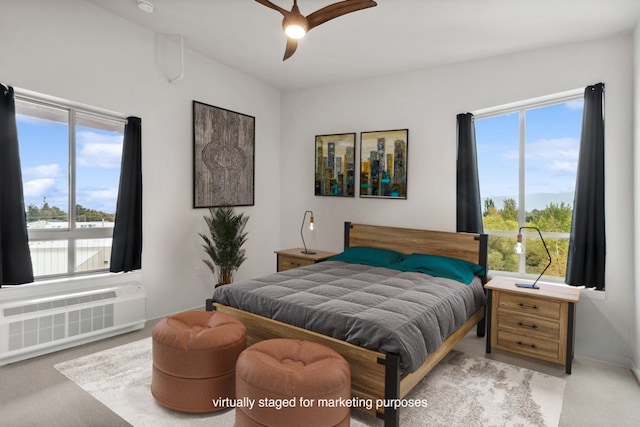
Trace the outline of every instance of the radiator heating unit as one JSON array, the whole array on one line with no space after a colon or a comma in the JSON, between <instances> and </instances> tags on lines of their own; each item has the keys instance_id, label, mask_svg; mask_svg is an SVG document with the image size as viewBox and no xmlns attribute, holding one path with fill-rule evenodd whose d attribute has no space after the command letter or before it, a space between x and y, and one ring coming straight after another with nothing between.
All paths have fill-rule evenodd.
<instances>
[{"instance_id":1,"label":"radiator heating unit","mask_svg":"<svg viewBox=\"0 0 640 427\"><path fill-rule=\"evenodd\" d=\"M85 284L68 285L65 291L45 292L39 291L37 296L33 294L33 289L2 289L0 304L0 366L93 341L143 328L145 323L145 294L139 280L120 283L89 287Z\"/></svg>"}]
</instances>

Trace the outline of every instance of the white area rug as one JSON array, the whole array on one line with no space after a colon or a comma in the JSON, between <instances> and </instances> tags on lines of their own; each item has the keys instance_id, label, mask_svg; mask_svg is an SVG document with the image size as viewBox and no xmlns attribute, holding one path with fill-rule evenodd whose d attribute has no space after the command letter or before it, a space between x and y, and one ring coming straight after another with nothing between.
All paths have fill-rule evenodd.
<instances>
[{"instance_id":1,"label":"white area rug","mask_svg":"<svg viewBox=\"0 0 640 427\"><path fill-rule=\"evenodd\" d=\"M400 411L401 426L558 426L566 382L562 379L483 358L472 357L453 350L406 398L411 399L427 399L428 408L405 408ZM234 426L234 410L202 415L185 414L169 410L156 403L150 392L152 358L151 353L151 338L141 340L56 365L58 370L135 427L179 426ZM351 426L383 426L382 421L353 410Z\"/></svg>"}]
</instances>

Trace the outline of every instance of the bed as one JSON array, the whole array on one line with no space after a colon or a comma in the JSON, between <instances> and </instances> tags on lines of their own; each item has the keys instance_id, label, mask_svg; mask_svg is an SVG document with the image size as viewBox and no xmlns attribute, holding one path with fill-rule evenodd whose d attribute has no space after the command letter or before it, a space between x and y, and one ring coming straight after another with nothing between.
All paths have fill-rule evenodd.
<instances>
[{"instance_id":1,"label":"bed","mask_svg":"<svg viewBox=\"0 0 640 427\"><path fill-rule=\"evenodd\" d=\"M216 289L213 298L213 309L239 318L247 328L249 345L262 340L283 337L318 342L339 352L351 366L353 402L384 402L383 405L355 405L383 419L386 427L398 426L400 401L476 324L479 337L484 335L485 302L483 285L486 281L487 251L487 236L483 234L443 232L393 227L346 223L344 227L344 253L321 263L269 275ZM444 273L430 271L432 259L447 261ZM423 254L429 254L429 269L424 270Z\"/></svg>"}]
</instances>

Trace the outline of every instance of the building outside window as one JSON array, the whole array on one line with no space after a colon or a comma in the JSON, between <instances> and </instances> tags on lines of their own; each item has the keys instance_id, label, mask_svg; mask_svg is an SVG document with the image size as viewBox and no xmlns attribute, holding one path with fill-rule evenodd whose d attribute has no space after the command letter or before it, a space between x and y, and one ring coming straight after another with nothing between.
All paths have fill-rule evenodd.
<instances>
[{"instance_id":1,"label":"building outside window","mask_svg":"<svg viewBox=\"0 0 640 427\"><path fill-rule=\"evenodd\" d=\"M40 99L36 96L16 94L16 114L29 242L35 278L42 278L108 270L109 264L118 191L125 119L116 115L47 99Z\"/></svg>"},{"instance_id":2,"label":"building outside window","mask_svg":"<svg viewBox=\"0 0 640 427\"><path fill-rule=\"evenodd\" d=\"M535 230L523 230L523 244L525 251L522 256L515 253L514 248L519 227L526 226L539 228L551 254L552 264L545 273L545 280L562 282L565 275L573 206L582 119L583 98L581 92L541 102L524 103L518 106L476 115L475 121L481 198L483 205L483 224L485 233L489 234L489 268L493 273L537 277L548 263L548 257L539 236Z\"/></svg>"}]
</instances>

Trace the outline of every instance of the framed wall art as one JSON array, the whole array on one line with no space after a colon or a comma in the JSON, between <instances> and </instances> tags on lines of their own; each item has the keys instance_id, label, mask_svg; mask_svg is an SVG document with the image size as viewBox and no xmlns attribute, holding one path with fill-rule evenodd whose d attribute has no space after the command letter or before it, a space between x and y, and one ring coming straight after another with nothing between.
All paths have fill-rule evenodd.
<instances>
[{"instance_id":1,"label":"framed wall art","mask_svg":"<svg viewBox=\"0 0 640 427\"><path fill-rule=\"evenodd\" d=\"M255 136L255 117L206 104L193 100L194 188L194 208L226 206L247 206L254 205Z\"/></svg>"},{"instance_id":2,"label":"framed wall art","mask_svg":"<svg viewBox=\"0 0 640 427\"><path fill-rule=\"evenodd\" d=\"M315 138L315 195L322 196L355 197L355 133L343 133L345 134L317 135Z\"/></svg>"},{"instance_id":3,"label":"framed wall art","mask_svg":"<svg viewBox=\"0 0 640 427\"><path fill-rule=\"evenodd\" d=\"M408 129L397 130L366 132L361 132L360 171L360 197L376 198L407 199L407 167L408 145Z\"/></svg>"}]
</instances>

